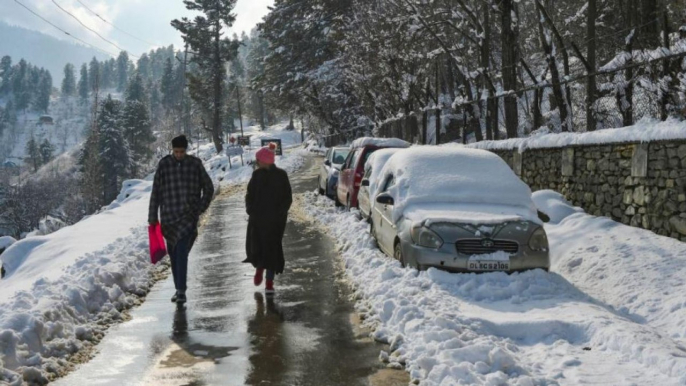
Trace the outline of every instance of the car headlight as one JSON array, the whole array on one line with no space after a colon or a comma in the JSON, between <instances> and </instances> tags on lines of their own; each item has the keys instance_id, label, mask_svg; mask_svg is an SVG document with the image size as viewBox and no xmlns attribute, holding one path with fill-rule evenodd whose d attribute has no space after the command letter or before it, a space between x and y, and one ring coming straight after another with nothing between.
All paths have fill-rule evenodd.
<instances>
[{"instance_id":1,"label":"car headlight","mask_svg":"<svg viewBox=\"0 0 686 386\"><path fill-rule=\"evenodd\" d=\"M411 231L411 235L414 243L422 247L438 249L443 245L443 241L439 235L430 229L424 226L417 227L413 227Z\"/></svg>"},{"instance_id":2,"label":"car headlight","mask_svg":"<svg viewBox=\"0 0 686 386\"><path fill-rule=\"evenodd\" d=\"M547 236L543 228L537 228L533 233L528 243L530 249L537 251L547 251L549 246Z\"/></svg>"}]
</instances>

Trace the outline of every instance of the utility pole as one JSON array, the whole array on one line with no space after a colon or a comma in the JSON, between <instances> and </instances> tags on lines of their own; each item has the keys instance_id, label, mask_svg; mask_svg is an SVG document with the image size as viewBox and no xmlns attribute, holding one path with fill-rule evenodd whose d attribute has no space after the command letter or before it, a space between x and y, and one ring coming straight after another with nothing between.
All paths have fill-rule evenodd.
<instances>
[{"instance_id":1,"label":"utility pole","mask_svg":"<svg viewBox=\"0 0 686 386\"><path fill-rule=\"evenodd\" d=\"M242 119L241 100L240 91L240 87L237 82L236 86L237 102L237 103L239 119L241 132L241 137L243 137L244 136Z\"/></svg>"}]
</instances>

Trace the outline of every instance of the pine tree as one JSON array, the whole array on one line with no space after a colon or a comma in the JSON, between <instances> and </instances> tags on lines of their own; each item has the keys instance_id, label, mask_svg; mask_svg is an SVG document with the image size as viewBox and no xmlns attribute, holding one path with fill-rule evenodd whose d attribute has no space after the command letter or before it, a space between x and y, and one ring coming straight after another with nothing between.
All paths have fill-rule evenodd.
<instances>
[{"instance_id":1,"label":"pine tree","mask_svg":"<svg viewBox=\"0 0 686 386\"><path fill-rule=\"evenodd\" d=\"M0 95L4 95L8 94L11 90L12 63L12 60L10 56L3 56L0 60L0 78L2 78L0 82Z\"/></svg>"},{"instance_id":2,"label":"pine tree","mask_svg":"<svg viewBox=\"0 0 686 386\"><path fill-rule=\"evenodd\" d=\"M88 69L86 64L84 63L81 68L80 72L80 76L78 84L78 88L79 96L81 103L85 105L88 101L90 90L89 86L88 73Z\"/></svg>"},{"instance_id":3,"label":"pine tree","mask_svg":"<svg viewBox=\"0 0 686 386\"><path fill-rule=\"evenodd\" d=\"M124 131L121 117L122 109L122 105L120 101L115 100L108 94L107 98L101 103L98 115L97 124L99 132L99 148L102 167L103 183L103 199L105 203L110 202L115 199L118 194L119 186L123 179L129 175L131 162L130 159L129 147L124 137Z\"/></svg>"},{"instance_id":4,"label":"pine tree","mask_svg":"<svg viewBox=\"0 0 686 386\"><path fill-rule=\"evenodd\" d=\"M67 63L64 68L64 76L61 87L61 91L62 97L71 97L76 95L76 83L74 71L74 67L71 63Z\"/></svg>"},{"instance_id":5,"label":"pine tree","mask_svg":"<svg viewBox=\"0 0 686 386\"><path fill-rule=\"evenodd\" d=\"M43 141L40 145L39 149L40 159L43 165L44 165L50 162L53 158L53 154L55 150L55 149L51 142L46 138Z\"/></svg>"},{"instance_id":6,"label":"pine tree","mask_svg":"<svg viewBox=\"0 0 686 386\"><path fill-rule=\"evenodd\" d=\"M14 94L15 106L17 110L25 110L29 107L30 99L29 68L28 63L23 59L21 59L16 69L12 71L12 93Z\"/></svg>"},{"instance_id":7,"label":"pine tree","mask_svg":"<svg viewBox=\"0 0 686 386\"><path fill-rule=\"evenodd\" d=\"M113 87L114 81L114 68L112 65L111 61L105 61L101 63L101 80L100 89L109 89Z\"/></svg>"},{"instance_id":8,"label":"pine tree","mask_svg":"<svg viewBox=\"0 0 686 386\"><path fill-rule=\"evenodd\" d=\"M129 147L131 162L131 174L134 178L139 176L141 170L150 159L152 153L150 146L155 139L152 133L148 106L146 98L146 91L143 85L143 80L139 73L132 77L126 92L126 99L122 117L124 137L128 143Z\"/></svg>"},{"instance_id":9,"label":"pine tree","mask_svg":"<svg viewBox=\"0 0 686 386\"><path fill-rule=\"evenodd\" d=\"M40 78L38 85L37 93L34 101L33 106L35 110L40 112L47 113L49 109L50 98L52 91L52 77L48 71L41 71Z\"/></svg>"},{"instance_id":10,"label":"pine tree","mask_svg":"<svg viewBox=\"0 0 686 386\"><path fill-rule=\"evenodd\" d=\"M170 58L166 59L164 70L160 84L160 90L162 94L162 104L164 108L168 111L172 110L176 102L176 95L174 73L173 64Z\"/></svg>"},{"instance_id":11,"label":"pine tree","mask_svg":"<svg viewBox=\"0 0 686 386\"><path fill-rule=\"evenodd\" d=\"M88 86L89 90L93 90L97 83L99 88L102 88L102 76L101 71L100 64L95 57L91 61L88 68Z\"/></svg>"},{"instance_id":12,"label":"pine tree","mask_svg":"<svg viewBox=\"0 0 686 386\"><path fill-rule=\"evenodd\" d=\"M100 157L100 132L97 126L91 127L91 129L80 155L79 163L81 172L80 183L80 189L83 196L86 213L93 213L105 203L103 196L103 168L102 161Z\"/></svg>"},{"instance_id":13,"label":"pine tree","mask_svg":"<svg viewBox=\"0 0 686 386\"><path fill-rule=\"evenodd\" d=\"M226 63L234 59L237 55L239 42L222 37L224 26L230 27L236 18L232 11L235 6L236 0L185 0L186 9L202 13L193 20L186 18L172 21L172 26L182 33L184 40L197 55L192 56L192 62L198 65L198 72L191 80L189 87L193 100L200 106L204 108L203 114L206 121L210 122L210 127L206 128L211 134L217 152L221 152L223 147L221 139L222 129L222 119L225 102L225 93Z\"/></svg>"},{"instance_id":14,"label":"pine tree","mask_svg":"<svg viewBox=\"0 0 686 386\"><path fill-rule=\"evenodd\" d=\"M116 61L117 88L117 91L122 92L126 89L128 83L129 73L129 59L127 51L121 51Z\"/></svg>"},{"instance_id":15,"label":"pine tree","mask_svg":"<svg viewBox=\"0 0 686 386\"><path fill-rule=\"evenodd\" d=\"M41 165L41 158L39 146L35 139L32 135L26 145L25 149L26 159L33 167L36 173Z\"/></svg>"}]
</instances>

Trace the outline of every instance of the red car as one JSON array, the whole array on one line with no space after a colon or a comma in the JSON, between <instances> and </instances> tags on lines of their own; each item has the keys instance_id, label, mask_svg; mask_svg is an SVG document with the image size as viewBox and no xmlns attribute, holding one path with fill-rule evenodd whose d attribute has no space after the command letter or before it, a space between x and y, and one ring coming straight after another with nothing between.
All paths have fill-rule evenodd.
<instances>
[{"instance_id":1,"label":"red car","mask_svg":"<svg viewBox=\"0 0 686 386\"><path fill-rule=\"evenodd\" d=\"M378 149L387 148L406 148L412 146L408 142L395 138L379 138L363 137L354 141L350 147L350 152L345 162L342 166L338 180L337 193L335 198L338 205L344 205L349 209L358 207L358 195L364 171L364 165L371 154Z\"/></svg>"}]
</instances>

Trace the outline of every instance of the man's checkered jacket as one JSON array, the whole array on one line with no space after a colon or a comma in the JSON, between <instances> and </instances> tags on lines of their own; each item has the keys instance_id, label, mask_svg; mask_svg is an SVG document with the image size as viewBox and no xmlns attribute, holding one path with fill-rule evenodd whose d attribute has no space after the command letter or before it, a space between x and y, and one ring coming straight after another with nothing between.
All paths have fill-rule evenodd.
<instances>
[{"instance_id":1,"label":"man's checkered jacket","mask_svg":"<svg viewBox=\"0 0 686 386\"><path fill-rule=\"evenodd\" d=\"M214 194L214 185L206 171L201 160L195 157L186 155L182 161L178 161L174 156L168 155L160 161L155 174L149 209L149 222L158 221L158 208L160 214L159 221L161 225L163 234L169 245L173 246L179 240L191 234L196 235L199 217L209 206Z\"/></svg>"}]
</instances>

